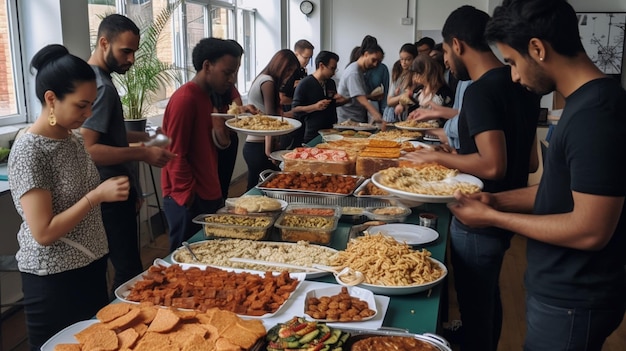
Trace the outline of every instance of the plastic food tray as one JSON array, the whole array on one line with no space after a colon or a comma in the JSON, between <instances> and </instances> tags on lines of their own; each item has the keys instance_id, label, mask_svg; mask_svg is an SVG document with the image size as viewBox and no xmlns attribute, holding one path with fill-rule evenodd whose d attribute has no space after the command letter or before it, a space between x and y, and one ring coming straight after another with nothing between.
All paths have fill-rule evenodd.
<instances>
[{"instance_id":1,"label":"plastic food tray","mask_svg":"<svg viewBox=\"0 0 626 351\"><path fill-rule=\"evenodd\" d=\"M275 217L271 215L262 215L258 214L250 215L242 215L226 213L220 213L218 214L205 214L199 215L193 219L193 223L202 224L207 238L214 237L220 237L255 240L263 240L268 234L269 230L272 226ZM232 219L231 223L224 223L208 222L207 219L215 218L222 217ZM253 221L267 221L262 225L252 226L244 220Z\"/></svg>"}]
</instances>

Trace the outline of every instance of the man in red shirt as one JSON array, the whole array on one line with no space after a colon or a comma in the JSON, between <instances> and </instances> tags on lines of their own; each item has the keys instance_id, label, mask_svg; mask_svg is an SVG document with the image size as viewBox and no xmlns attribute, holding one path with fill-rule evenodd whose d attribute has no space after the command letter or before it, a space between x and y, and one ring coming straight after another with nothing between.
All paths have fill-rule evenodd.
<instances>
[{"instance_id":1,"label":"man in red shirt","mask_svg":"<svg viewBox=\"0 0 626 351\"><path fill-rule=\"evenodd\" d=\"M192 219L199 214L216 212L223 204L217 164L217 149L227 148L230 143L230 134L226 128L223 117L211 117L214 107L210 97L212 93L222 94L230 90L235 84L243 50L236 42L213 38L204 38L193 48L192 59L196 73L192 80L180 87L171 97L165 111L162 128L165 134L171 137L170 151L179 155L162 169L162 188L164 199L164 210L169 228L170 251L174 250L201 229L200 225L192 223Z\"/></svg>"}]
</instances>

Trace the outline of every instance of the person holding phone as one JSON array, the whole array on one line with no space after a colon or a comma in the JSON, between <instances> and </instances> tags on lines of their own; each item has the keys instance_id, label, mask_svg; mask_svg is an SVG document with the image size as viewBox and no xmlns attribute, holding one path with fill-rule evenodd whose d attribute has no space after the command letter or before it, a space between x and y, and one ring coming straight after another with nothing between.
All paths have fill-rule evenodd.
<instances>
[{"instance_id":1,"label":"person holding phone","mask_svg":"<svg viewBox=\"0 0 626 351\"><path fill-rule=\"evenodd\" d=\"M337 93L336 84L332 78L336 71L339 58L336 53L328 51L321 51L315 58L316 71L312 74L304 78L296 88L292 105L292 110L295 116L302 120L304 129L304 135L303 142L308 143L318 135L318 131L322 129L331 128L337 121L337 114L336 107L342 103L346 103L346 99Z\"/></svg>"}]
</instances>

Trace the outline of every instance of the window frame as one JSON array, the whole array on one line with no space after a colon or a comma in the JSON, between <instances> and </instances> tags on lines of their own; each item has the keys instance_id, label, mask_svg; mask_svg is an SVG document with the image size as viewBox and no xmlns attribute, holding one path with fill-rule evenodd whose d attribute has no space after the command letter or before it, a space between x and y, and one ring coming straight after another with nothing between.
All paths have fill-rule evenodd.
<instances>
[{"instance_id":1,"label":"window frame","mask_svg":"<svg viewBox=\"0 0 626 351\"><path fill-rule=\"evenodd\" d=\"M6 0L8 28L8 38L11 51L11 63L13 68L14 82L16 113L7 115L0 116L0 127L24 123L28 123L28 115L26 105L26 87L25 76L29 66L23 64L24 60L22 44L20 39L19 30L19 21L17 0Z\"/></svg>"}]
</instances>

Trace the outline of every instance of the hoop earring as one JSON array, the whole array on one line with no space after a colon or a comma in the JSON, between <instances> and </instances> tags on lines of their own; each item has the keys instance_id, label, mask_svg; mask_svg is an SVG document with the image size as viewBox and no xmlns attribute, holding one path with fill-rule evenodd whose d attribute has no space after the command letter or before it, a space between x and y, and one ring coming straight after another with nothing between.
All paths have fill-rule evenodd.
<instances>
[{"instance_id":1,"label":"hoop earring","mask_svg":"<svg viewBox=\"0 0 626 351\"><path fill-rule=\"evenodd\" d=\"M50 126L55 126L57 122L54 113L54 108L51 108L48 118L48 122Z\"/></svg>"}]
</instances>

